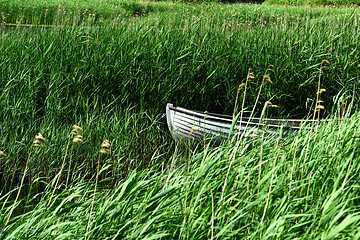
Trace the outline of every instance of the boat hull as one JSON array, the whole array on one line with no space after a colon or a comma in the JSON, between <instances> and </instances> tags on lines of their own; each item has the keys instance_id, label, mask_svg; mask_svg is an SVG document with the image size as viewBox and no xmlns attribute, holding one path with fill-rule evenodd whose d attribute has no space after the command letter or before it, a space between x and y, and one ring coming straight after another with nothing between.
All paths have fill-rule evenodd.
<instances>
[{"instance_id":1,"label":"boat hull","mask_svg":"<svg viewBox=\"0 0 360 240\"><path fill-rule=\"evenodd\" d=\"M250 137L263 134L266 137L272 137L270 138L295 136L300 129L305 128L310 128L303 125L317 122L310 120L288 119L249 118L245 117L234 122L232 116L205 112L196 111L174 106L169 102L166 107L167 124L174 139L189 139L199 141L209 139L215 143L219 143L233 137Z\"/></svg>"}]
</instances>

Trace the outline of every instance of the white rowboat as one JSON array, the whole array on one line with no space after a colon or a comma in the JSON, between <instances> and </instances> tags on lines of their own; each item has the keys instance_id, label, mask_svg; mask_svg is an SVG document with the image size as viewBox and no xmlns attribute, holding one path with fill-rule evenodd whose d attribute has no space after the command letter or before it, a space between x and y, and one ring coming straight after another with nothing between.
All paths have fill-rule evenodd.
<instances>
[{"instance_id":1,"label":"white rowboat","mask_svg":"<svg viewBox=\"0 0 360 240\"><path fill-rule=\"evenodd\" d=\"M305 128L310 129L310 124L314 124L318 125L319 121L315 120L287 119L280 119L256 118L242 117L242 119L236 119L236 124L234 121L232 116L220 114L197 111L187 109L180 107L174 107L173 104L168 103L166 107L166 113L168 128L174 139L192 139L197 141L201 141L205 139L209 139L215 143L219 143L235 135L247 137L257 135L264 133L266 137L290 137L295 135L301 129Z\"/></svg>"}]
</instances>

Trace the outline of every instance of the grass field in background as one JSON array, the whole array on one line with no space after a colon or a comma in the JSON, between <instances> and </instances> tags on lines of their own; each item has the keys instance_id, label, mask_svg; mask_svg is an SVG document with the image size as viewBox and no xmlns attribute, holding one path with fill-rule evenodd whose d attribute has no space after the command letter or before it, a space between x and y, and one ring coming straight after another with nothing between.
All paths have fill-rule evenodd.
<instances>
[{"instance_id":1,"label":"grass field in background","mask_svg":"<svg viewBox=\"0 0 360 240\"><path fill-rule=\"evenodd\" d=\"M358 6L360 5L360 1L358 0L266 0L262 3L267 4L287 5L299 5L322 6L348 6L346 7L353 6Z\"/></svg>"},{"instance_id":2,"label":"grass field in background","mask_svg":"<svg viewBox=\"0 0 360 240\"><path fill-rule=\"evenodd\" d=\"M229 4L223 4L207 2L199 3L163 1L156 2L152 1L128 1L108 0L104 1L96 0L84 0L68 1L50 0L46 1L36 0L14 0L10 1L6 0L0 0L0 4L1 22L8 24L35 24L55 25L63 23L63 19L67 19L69 23L80 24L85 21L90 20L98 22L109 20L112 21L117 18L124 18L137 16L160 15L165 16L172 12L182 12L187 9L191 10L195 8L196 12L200 12L204 9L199 8L200 5L207 8L206 13L213 12L230 15L241 12L241 14L254 19L259 19L264 11L271 16L279 14L283 15L289 11L293 17L301 17L308 11L311 16L314 11L316 16L342 14L351 10L347 9L336 8L337 4L338 6L350 4L360 4L357 0L342 2L338 0L322 1L324 0L314 1L268 0L261 4L253 5L245 3ZM297 9L292 7L288 8L281 7L281 5L303 5L308 6ZM240 5L243 11L237 10ZM278 6L271 6L271 4L278 4ZM323 5L327 8L317 7Z\"/></svg>"},{"instance_id":3,"label":"grass field in background","mask_svg":"<svg viewBox=\"0 0 360 240\"><path fill-rule=\"evenodd\" d=\"M359 10L354 8L289 7L261 5L192 4L164 2L76 2L60 4L56 1L19 3L13 8L15 1L0 1L0 9L4 17L0 29L0 190L0 238L96 239L152 238L210 239L279 238L359 238L359 168L358 94L360 69L359 50ZM246 111L253 106L263 77L269 65L273 65L269 83L265 82L255 111L259 116L267 100L280 107L269 110L270 117L305 117L314 112L314 101L319 84L326 91L321 94L322 105L321 116L336 119L343 113L352 118L345 121L335 121L314 131L301 133L293 139L262 140L258 138L243 142L228 142L215 149L205 143L197 145L178 144L171 139L164 120L157 121L165 110L166 102L194 109L232 114L239 85L245 81L250 71L256 76L248 85L245 102ZM240 102L244 94L240 88ZM23 27L24 22L33 27Z\"/></svg>"}]
</instances>

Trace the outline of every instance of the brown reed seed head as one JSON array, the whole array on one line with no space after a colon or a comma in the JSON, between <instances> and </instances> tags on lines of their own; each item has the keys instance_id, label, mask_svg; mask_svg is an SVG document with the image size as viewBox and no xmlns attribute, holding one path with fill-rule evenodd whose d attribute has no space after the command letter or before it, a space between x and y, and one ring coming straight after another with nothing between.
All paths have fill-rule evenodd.
<instances>
[{"instance_id":1,"label":"brown reed seed head","mask_svg":"<svg viewBox=\"0 0 360 240\"><path fill-rule=\"evenodd\" d=\"M6 159L7 156L6 155L3 151L0 151L0 157L3 157L1 158Z\"/></svg>"},{"instance_id":2,"label":"brown reed seed head","mask_svg":"<svg viewBox=\"0 0 360 240\"><path fill-rule=\"evenodd\" d=\"M82 128L80 126L74 125L73 124L71 134L76 135L83 133L82 132Z\"/></svg>"},{"instance_id":3,"label":"brown reed seed head","mask_svg":"<svg viewBox=\"0 0 360 240\"><path fill-rule=\"evenodd\" d=\"M288 151L288 149L284 146L280 144L278 144L278 148L279 148L285 151Z\"/></svg>"},{"instance_id":4,"label":"brown reed seed head","mask_svg":"<svg viewBox=\"0 0 360 240\"><path fill-rule=\"evenodd\" d=\"M274 84L273 83L269 75L265 75L264 80L270 83L270 84Z\"/></svg>"},{"instance_id":5,"label":"brown reed seed head","mask_svg":"<svg viewBox=\"0 0 360 240\"><path fill-rule=\"evenodd\" d=\"M46 140L45 139L42 135L43 134L38 133L35 137L33 141L34 146L37 147L41 148L43 146L40 146L44 143L45 143Z\"/></svg>"},{"instance_id":6,"label":"brown reed seed head","mask_svg":"<svg viewBox=\"0 0 360 240\"><path fill-rule=\"evenodd\" d=\"M41 143L39 140L34 140L33 143L35 147L37 147L42 148Z\"/></svg>"},{"instance_id":7,"label":"brown reed seed head","mask_svg":"<svg viewBox=\"0 0 360 240\"><path fill-rule=\"evenodd\" d=\"M101 145L101 148L99 152L101 154L109 154L110 150L109 152L109 149L111 145L109 141L110 140L104 140Z\"/></svg>"},{"instance_id":8,"label":"brown reed seed head","mask_svg":"<svg viewBox=\"0 0 360 240\"><path fill-rule=\"evenodd\" d=\"M326 66L330 64L328 60L322 60L321 66L322 65L320 68L321 69L329 69L329 66Z\"/></svg>"},{"instance_id":9,"label":"brown reed seed head","mask_svg":"<svg viewBox=\"0 0 360 240\"><path fill-rule=\"evenodd\" d=\"M78 134L78 135L75 136L72 142L74 146L75 145L76 145L82 142L83 140L82 141L82 136Z\"/></svg>"},{"instance_id":10,"label":"brown reed seed head","mask_svg":"<svg viewBox=\"0 0 360 240\"><path fill-rule=\"evenodd\" d=\"M328 60L324 59L323 61L322 59L322 64L325 65L326 65L330 64Z\"/></svg>"},{"instance_id":11,"label":"brown reed seed head","mask_svg":"<svg viewBox=\"0 0 360 240\"><path fill-rule=\"evenodd\" d=\"M195 132L199 130L198 129L193 127L192 127L189 134L190 135Z\"/></svg>"},{"instance_id":12,"label":"brown reed seed head","mask_svg":"<svg viewBox=\"0 0 360 240\"><path fill-rule=\"evenodd\" d=\"M315 109L315 111L319 111L320 109L325 110L325 107L322 105L317 105Z\"/></svg>"},{"instance_id":13,"label":"brown reed seed head","mask_svg":"<svg viewBox=\"0 0 360 240\"><path fill-rule=\"evenodd\" d=\"M250 79L254 79L255 77L253 73L251 72L252 68L251 70L250 68L247 76L248 81L250 81Z\"/></svg>"},{"instance_id":14,"label":"brown reed seed head","mask_svg":"<svg viewBox=\"0 0 360 240\"><path fill-rule=\"evenodd\" d=\"M279 105L275 105L270 102L271 101L267 101L266 100L265 105L267 108L272 107L277 108L278 106Z\"/></svg>"},{"instance_id":15,"label":"brown reed seed head","mask_svg":"<svg viewBox=\"0 0 360 240\"><path fill-rule=\"evenodd\" d=\"M107 149L102 149L104 148L100 149L99 153L102 154L109 154L109 150Z\"/></svg>"},{"instance_id":16,"label":"brown reed seed head","mask_svg":"<svg viewBox=\"0 0 360 240\"><path fill-rule=\"evenodd\" d=\"M330 68L327 66L320 66L322 67L320 68L325 70Z\"/></svg>"},{"instance_id":17,"label":"brown reed seed head","mask_svg":"<svg viewBox=\"0 0 360 240\"><path fill-rule=\"evenodd\" d=\"M35 140L37 140L41 142L41 143L45 142L45 138L41 135L43 134L38 133L35 137Z\"/></svg>"},{"instance_id":18,"label":"brown reed seed head","mask_svg":"<svg viewBox=\"0 0 360 240\"><path fill-rule=\"evenodd\" d=\"M270 64L267 69L266 71L269 72L267 71L274 72L273 68L275 68L273 67L275 66Z\"/></svg>"},{"instance_id":19,"label":"brown reed seed head","mask_svg":"<svg viewBox=\"0 0 360 240\"><path fill-rule=\"evenodd\" d=\"M238 88L238 94L240 92L241 88L245 87L246 85L246 83L241 83Z\"/></svg>"},{"instance_id":20,"label":"brown reed seed head","mask_svg":"<svg viewBox=\"0 0 360 240\"><path fill-rule=\"evenodd\" d=\"M318 89L320 90L316 93L319 94L323 94L321 93L326 92L326 89Z\"/></svg>"},{"instance_id":21,"label":"brown reed seed head","mask_svg":"<svg viewBox=\"0 0 360 240\"><path fill-rule=\"evenodd\" d=\"M259 137L259 132L253 132L250 136L250 138Z\"/></svg>"},{"instance_id":22,"label":"brown reed seed head","mask_svg":"<svg viewBox=\"0 0 360 240\"><path fill-rule=\"evenodd\" d=\"M102 148L110 148L110 144L109 140L104 140L101 145Z\"/></svg>"}]
</instances>

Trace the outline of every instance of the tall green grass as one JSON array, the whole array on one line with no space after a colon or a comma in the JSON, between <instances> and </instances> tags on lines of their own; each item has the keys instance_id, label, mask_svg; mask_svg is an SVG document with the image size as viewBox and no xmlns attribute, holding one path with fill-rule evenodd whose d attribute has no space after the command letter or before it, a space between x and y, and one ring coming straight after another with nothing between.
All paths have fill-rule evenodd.
<instances>
[{"instance_id":1,"label":"tall green grass","mask_svg":"<svg viewBox=\"0 0 360 240\"><path fill-rule=\"evenodd\" d=\"M173 8L159 13L146 12L141 14L126 12L101 19L98 15L78 18L62 13L61 18L55 15L45 23L56 27L37 26L35 20L29 21L36 26L27 27L0 25L0 149L7 157L0 157L0 229L4 227L1 238L158 238L268 238L272 237L291 238L304 234L305 238L360 237L355 228L358 223L359 189L355 177L358 173L357 146L358 131L356 123L358 105L359 51L358 11L354 9L296 8L241 5L177 5ZM164 124L159 119L167 102L190 108L232 114L239 84L244 83L251 67L255 77L247 86L245 109L253 106L266 69L271 64L275 66L271 76L273 84L264 83L254 114L260 114L267 100L280 107L267 112L270 117L304 117L312 111L319 81L326 92L320 96L326 111L322 115L331 117L340 109L345 109L353 101L353 119L338 125L334 123L308 134L303 133L285 142L253 140L236 147L231 142L214 149L200 144L196 150L178 146L171 140ZM81 144L72 147L71 127L75 123L83 128ZM100 145L106 138L111 142L110 155L99 156ZM40 132L46 140L41 149L32 146L35 135ZM321 68L323 59L329 60L329 69Z\"/></svg>"},{"instance_id":2,"label":"tall green grass","mask_svg":"<svg viewBox=\"0 0 360 240\"><path fill-rule=\"evenodd\" d=\"M1 130L1 148L9 157L3 169L3 186L16 184L18 176L25 161L29 145L37 131L54 141L49 141L49 151L34 172L43 172L50 178L57 173L64 152L63 148L71 125L77 124L85 128L84 141L91 141L87 149L94 148L94 143L102 141L111 132L112 139L126 138L117 148L124 149L121 153L130 152L123 157L132 163L132 158L143 160L154 154L151 142L168 147L162 135L157 134L156 128L144 129L163 113L167 101L177 105L223 113L232 113L238 85L244 82L249 68L253 69L256 78L248 86L245 106L252 107L263 74L270 63L275 66L272 76L273 84L265 84L256 112L260 113L264 102L270 101L280 107L269 112L270 116L282 116L303 117L307 115L316 92L321 61L326 58L330 63L330 68L321 75L322 87L328 91L322 96L326 110L324 114L330 113L336 98L352 96L355 86L355 97L358 97L359 56L357 54L359 46L358 15L357 11L342 9L337 17L334 12L321 9L318 14L312 10L291 8L288 13L286 8L278 8L242 6L229 12L224 10L220 15L216 10L222 8L217 5L197 5L193 8L184 8L183 12L172 11L169 15L128 18L117 18L109 25L100 23L96 25L85 23L79 27L64 24L51 29L40 27L8 29L2 27L0 48ZM284 11L284 15L270 15L275 11ZM10 174L4 169L11 169Z\"/></svg>"},{"instance_id":3,"label":"tall green grass","mask_svg":"<svg viewBox=\"0 0 360 240\"><path fill-rule=\"evenodd\" d=\"M61 104L60 110L52 101L69 102L64 96L84 96L88 102L97 95L100 100L117 99L122 105L137 104L142 109L154 108L158 112L168 100L183 105L197 103L192 107L230 113L237 87L246 77L248 68L253 69L258 80L269 64L275 65L274 83L262 97L261 102L273 99L280 107L276 115L288 114L294 116L303 116L316 90L319 65L324 58L331 63L330 68L324 76L323 86L328 92L326 102L330 108L333 102L331 98L340 92L347 92L350 96L354 84L357 85L359 59L357 53L359 47L358 12L351 10L343 10L341 15L326 15L310 11L293 9L283 15L274 15L265 8L242 8L237 12L219 14L213 11L215 7L207 9L186 8L183 12L171 12L168 16L157 17L117 18L111 22L111 27L106 24L95 27L89 27L54 29L31 28L6 31L2 34L1 56L3 88L9 78L8 90L24 80L32 83L25 92L42 92L43 94L26 98L35 98L27 103L34 106L30 113L41 115L43 110L52 114L61 112L61 119L84 112L85 102L79 103L79 107L73 107L77 103ZM253 81L254 87L249 88L251 95L255 95L259 81ZM46 98L47 93L54 97ZM285 12L285 8L277 8Z\"/></svg>"},{"instance_id":4,"label":"tall green grass","mask_svg":"<svg viewBox=\"0 0 360 240\"><path fill-rule=\"evenodd\" d=\"M310 132L300 132L295 138L282 141L277 139L262 143L261 138L241 143L238 149L231 143L215 148L199 146L202 150L179 154L176 150L166 166L153 165L142 171L135 171L127 175L126 179L118 183L112 189L100 188L94 197L93 184L80 181L67 190L55 195L49 205L49 194L53 184L49 184L39 203L31 206L33 199L28 199L26 205L32 209L14 218L2 233L2 239L23 238L39 238L56 239L81 238L122 239L145 238L158 239L162 238L183 239L242 239L273 238L290 239L299 238L332 239L337 238L358 239L360 218L359 214L360 192L358 177L360 169L357 155L359 154L359 140L358 113L350 119L342 122L335 121ZM1 214L6 218L9 207L6 207L7 195L2 197ZM106 165L102 167L101 172L109 171ZM93 203L93 212L89 209ZM5 221L0 219L0 225ZM225 178L228 180L224 186Z\"/></svg>"}]
</instances>

